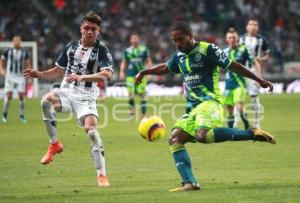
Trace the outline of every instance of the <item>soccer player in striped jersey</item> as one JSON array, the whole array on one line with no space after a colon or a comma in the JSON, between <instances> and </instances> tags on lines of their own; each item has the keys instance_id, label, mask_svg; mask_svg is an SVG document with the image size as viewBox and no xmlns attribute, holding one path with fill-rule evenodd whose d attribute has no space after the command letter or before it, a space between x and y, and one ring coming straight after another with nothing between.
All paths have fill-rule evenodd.
<instances>
[{"instance_id":1,"label":"soccer player in striped jersey","mask_svg":"<svg viewBox=\"0 0 300 203\"><path fill-rule=\"evenodd\" d=\"M259 76L261 75L261 71L262 63L266 63L269 57L269 50L268 43L265 37L259 34L259 26L258 21L254 18L250 18L252 19L249 19L246 27L247 33L246 33L242 35L241 36L239 40L240 44L243 44L247 46L249 51L255 59L255 66L250 70ZM260 92L260 88L257 82L250 80L246 80L247 91L251 98L253 109L255 113L254 117L254 121L253 125L257 127L261 126L260 125L260 114L261 106L260 101L258 96Z\"/></svg>"},{"instance_id":2,"label":"soccer player in striped jersey","mask_svg":"<svg viewBox=\"0 0 300 203\"><path fill-rule=\"evenodd\" d=\"M70 111L74 113L80 126L84 127L86 133L90 141L91 147L91 153L97 173L97 180L100 187L110 186L106 175L103 143L97 129L98 115L96 106L97 90L96 83L101 80L108 80L112 77L113 67L112 57L108 49L97 40L101 30L101 18L94 12L89 12L83 17L80 27L81 39L70 43L63 49L55 64L54 68L42 72L34 70L25 70L24 74L28 78L54 79L63 76L63 79L60 88L54 90L43 96L41 103L45 125L50 138L50 145L46 154L41 160L41 164L47 164L53 160L55 154L63 151L62 143L57 139L56 120L56 112Z\"/></svg>"},{"instance_id":3,"label":"soccer player in striped jersey","mask_svg":"<svg viewBox=\"0 0 300 203\"><path fill-rule=\"evenodd\" d=\"M225 90L224 94L225 98L225 104L227 107L228 113L227 124L228 122L228 127L233 128L237 128L241 117L244 124L244 128L247 129L249 128L249 123L243 111L243 109L246 97L246 85L245 78L239 74L233 72L229 70L226 73ZM230 28L226 34L226 41L229 46L223 50L231 60L236 61L248 68L252 66L253 61L254 61L252 56L245 45L240 45L238 41L238 33L234 28Z\"/></svg>"},{"instance_id":4,"label":"soccer player in striped jersey","mask_svg":"<svg viewBox=\"0 0 300 203\"><path fill-rule=\"evenodd\" d=\"M130 119L132 119L135 114L135 108L134 95L137 94L141 97L141 109L142 117L144 117L146 113L146 102L145 97L147 81L145 77L140 84L136 85L134 82L134 78L137 73L141 70L145 69L145 63L147 68L152 66L152 61L150 55L149 49L145 45L141 45L139 35L133 32L130 37L130 44L132 45L125 50L123 59L120 66L120 72L119 76L120 80L125 80L125 70L127 69L126 79L126 83L128 91L129 100L128 101L130 111Z\"/></svg>"},{"instance_id":5,"label":"soccer player in striped jersey","mask_svg":"<svg viewBox=\"0 0 300 203\"><path fill-rule=\"evenodd\" d=\"M8 112L9 104L12 98L14 88L17 88L19 99L19 117L22 123L27 123L26 119L24 115L25 102L24 102L26 90L26 81L23 72L26 69L31 68L31 61L29 55L27 51L21 47L22 38L17 35L12 38L13 47L6 50L1 57L0 62L0 75L5 75L5 85L4 90L6 95L5 96L3 106L2 122L5 123L8 121ZM4 67L6 67L5 69L4 71Z\"/></svg>"},{"instance_id":6,"label":"soccer player in striped jersey","mask_svg":"<svg viewBox=\"0 0 300 203\"><path fill-rule=\"evenodd\" d=\"M226 141L237 141L250 140L268 142L274 144L276 143L275 138L270 134L258 128L253 128L246 130L242 130L234 128L224 128L223 107L222 97L219 86L219 67L230 70L234 72L257 81L263 88L268 88L271 92L274 86L268 81L256 76L239 63L229 59L223 51L216 45L204 42L195 42L192 33L191 27L186 22L176 22L171 28L171 37L178 50L167 63L163 63L139 72L136 77L136 83L138 83L147 75L162 75L170 72L181 75L184 81L186 92L186 99L194 104L192 111L181 118L174 125L169 141L170 149L174 159L176 168L182 179L182 186L170 190L170 192L195 190L199 190L200 186L197 182L192 172L191 163L188 153L184 146L188 142L213 143L218 143Z\"/></svg>"}]
</instances>

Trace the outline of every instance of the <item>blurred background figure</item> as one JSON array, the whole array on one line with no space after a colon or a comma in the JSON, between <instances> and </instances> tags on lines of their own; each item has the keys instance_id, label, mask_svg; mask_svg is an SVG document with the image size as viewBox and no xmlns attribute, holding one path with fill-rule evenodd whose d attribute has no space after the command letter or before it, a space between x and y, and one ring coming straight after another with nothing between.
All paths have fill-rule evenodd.
<instances>
[{"instance_id":1,"label":"blurred background figure","mask_svg":"<svg viewBox=\"0 0 300 203\"><path fill-rule=\"evenodd\" d=\"M245 129L249 129L249 123L243 111L244 106L246 99L246 79L242 76L229 70L228 69L226 73L225 90L224 94L225 98L225 104L227 108L228 112L227 123L228 121L228 127L233 128L238 128L239 121L242 119ZM253 60L252 56L245 45L239 45L239 37L237 32L234 28L230 28L226 34L226 41L229 46L223 50L231 60L236 61L242 64L248 68L252 66Z\"/></svg>"},{"instance_id":2,"label":"blurred background figure","mask_svg":"<svg viewBox=\"0 0 300 203\"><path fill-rule=\"evenodd\" d=\"M31 62L28 54L26 50L21 47L21 41L22 43L21 37L16 35L12 38L13 48L8 49L2 54L0 62L0 75L5 75L5 85L4 89L5 95L3 105L2 123L6 123L8 120L8 113L9 105L13 95L13 90L16 89L18 93L19 99L19 117L22 123L26 123L27 121L24 114L25 103L24 102L26 90L26 80L23 74L23 70L27 69L31 69Z\"/></svg>"},{"instance_id":3,"label":"blurred background figure","mask_svg":"<svg viewBox=\"0 0 300 203\"><path fill-rule=\"evenodd\" d=\"M130 35L130 44L132 45L125 50L123 59L120 66L120 74L119 76L120 80L124 80L126 75L126 84L128 91L128 95L129 99L128 101L130 112L129 119L132 120L135 114L135 103L134 98L135 94L139 95L141 100L140 103L142 118L146 115L146 99L145 101L146 91L147 80L145 77L140 84L135 84L135 75L140 71L146 68L150 68L152 65L152 61L150 55L149 49L145 45L141 45L139 36L136 32ZM126 68L127 70L125 75Z\"/></svg>"},{"instance_id":4,"label":"blurred background figure","mask_svg":"<svg viewBox=\"0 0 300 203\"><path fill-rule=\"evenodd\" d=\"M247 23L246 30L247 32L240 37L240 43L245 45L249 49L250 53L254 58L255 62L254 66L251 67L251 71L260 77L262 74L262 68L267 62L269 58L269 52L270 52L268 43L264 36L258 34L259 28L258 20L254 18L250 18ZM252 80L247 79L246 82L247 90L248 94L251 98L252 107L254 111L254 119L253 126L258 127L260 126L260 120L261 120L260 116L261 108L260 101L258 96L260 93L260 87L258 83Z\"/></svg>"}]
</instances>

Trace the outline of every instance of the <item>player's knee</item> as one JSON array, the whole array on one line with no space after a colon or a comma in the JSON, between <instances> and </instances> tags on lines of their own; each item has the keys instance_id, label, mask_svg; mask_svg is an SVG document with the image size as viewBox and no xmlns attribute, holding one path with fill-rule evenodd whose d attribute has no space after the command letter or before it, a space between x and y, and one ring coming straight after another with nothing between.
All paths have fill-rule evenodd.
<instances>
[{"instance_id":1,"label":"player's knee","mask_svg":"<svg viewBox=\"0 0 300 203\"><path fill-rule=\"evenodd\" d=\"M207 132L202 130L198 130L196 133L195 137L198 142L202 143L206 143Z\"/></svg>"},{"instance_id":2,"label":"player's knee","mask_svg":"<svg viewBox=\"0 0 300 203\"><path fill-rule=\"evenodd\" d=\"M12 99L12 93L8 93L7 95L7 99L10 100Z\"/></svg>"},{"instance_id":3,"label":"player's knee","mask_svg":"<svg viewBox=\"0 0 300 203\"><path fill-rule=\"evenodd\" d=\"M96 130L97 129L93 126L89 125L85 125L84 128L87 133L89 133L91 130L91 132Z\"/></svg>"},{"instance_id":4,"label":"player's knee","mask_svg":"<svg viewBox=\"0 0 300 203\"><path fill-rule=\"evenodd\" d=\"M169 138L169 144L170 146L176 144L184 144L189 141L188 135L183 131L181 129L177 129L175 128L172 132L170 137Z\"/></svg>"},{"instance_id":5,"label":"player's knee","mask_svg":"<svg viewBox=\"0 0 300 203\"><path fill-rule=\"evenodd\" d=\"M42 109L45 109L50 108L51 104L51 100L50 102L49 97L48 95L44 95L41 100L41 105Z\"/></svg>"}]
</instances>

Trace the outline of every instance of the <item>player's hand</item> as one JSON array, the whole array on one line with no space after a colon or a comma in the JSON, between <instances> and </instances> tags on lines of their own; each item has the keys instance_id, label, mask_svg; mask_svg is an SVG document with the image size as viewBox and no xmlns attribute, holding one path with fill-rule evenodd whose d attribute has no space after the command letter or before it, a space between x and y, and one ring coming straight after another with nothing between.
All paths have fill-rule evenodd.
<instances>
[{"instance_id":1,"label":"player's hand","mask_svg":"<svg viewBox=\"0 0 300 203\"><path fill-rule=\"evenodd\" d=\"M75 81L78 82L82 81L82 77L81 76L74 73L67 75L66 80L66 81L70 83Z\"/></svg>"},{"instance_id":2,"label":"player's hand","mask_svg":"<svg viewBox=\"0 0 300 203\"><path fill-rule=\"evenodd\" d=\"M119 74L119 78L120 80L124 80L125 79L125 75L124 72L120 72Z\"/></svg>"},{"instance_id":3,"label":"player's hand","mask_svg":"<svg viewBox=\"0 0 300 203\"><path fill-rule=\"evenodd\" d=\"M36 70L30 69L25 69L23 72L24 75L26 79L35 78L39 78L40 77L40 73L42 73Z\"/></svg>"},{"instance_id":4,"label":"player's hand","mask_svg":"<svg viewBox=\"0 0 300 203\"><path fill-rule=\"evenodd\" d=\"M273 85L270 81L262 79L259 81L260 86L263 88L269 88L269 92L273 92Z\"/></svg>"},{"instance_id":5,"label":"player's hand","mask_svg":"<svg viewBox=\"0 0 300 203\"><path fill-rule=\"evenodd\" d=\"M141 82L143 78L144 77L143 72L140 71L135 77L135 84L137 84L141 83Z\"/></svg>"}]
</instances>

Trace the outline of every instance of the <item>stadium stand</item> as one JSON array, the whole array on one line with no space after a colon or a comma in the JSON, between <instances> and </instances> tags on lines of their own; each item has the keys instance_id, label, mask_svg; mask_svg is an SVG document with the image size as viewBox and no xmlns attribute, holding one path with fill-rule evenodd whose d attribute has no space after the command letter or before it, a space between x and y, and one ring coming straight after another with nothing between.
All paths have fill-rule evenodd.
<instances>
[{"instance_id":1,"label":"stadium stand","mask_svg":"<svg viewBox=\"0 0 300 203\"><path fill-rule=\"evenodd\" d=\"M245 31L245 24L249 16L256 16L260 21L261 33L265 35L270 42L272 56L267 71L269 73L279 73L283 71L283 64L287 61L299 61L300 41L300 19L300 2L296 1L272 0L263 1L257 0L236 0L234 4L229 0L195 0L179 1L161 0L149 1L145 0L137 1L130 0L118 1L111 0L103 1L58 0L50 1L27 0L15 2L11 1L0 0L1 5L0 10L1 15L0 22L0 41L9 41L13 34L20 33L24 41L37 41L39 50L39 68L51 67L51 66L65 43L79 36L78 25L83 14L90 10L98 12L103 17L103 32L102 39L110 49L114 56L117 69L124 49L127 45L130 32L135 31L141 34L145 43L150 47L154 62L158 63L166 60L174 49L168 36L170 24L177 20L185 20L190 21L197 40L204 40L224 46L224 32L229 27L234 27L241 33Z\"/></svg>"}]
</instances>

